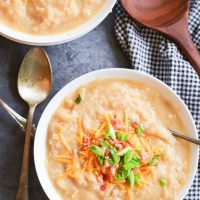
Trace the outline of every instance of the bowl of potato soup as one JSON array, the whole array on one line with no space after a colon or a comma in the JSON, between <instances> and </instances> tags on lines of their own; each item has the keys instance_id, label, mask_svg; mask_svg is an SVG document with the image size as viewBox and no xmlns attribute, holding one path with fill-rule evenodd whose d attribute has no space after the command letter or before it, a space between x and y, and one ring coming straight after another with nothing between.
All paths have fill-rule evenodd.
<instances>
[{"instance_id":1,"label":"bowl of potato soup","mask_svg":"<svg viewBox=\"0 0 200 200\"><path fill-rule=\"evenodd\" d=\"M43 0L32 1L20 0L7 0L9 1L0 0L0 35L17 42L33 45L52 45L67 42L75 39L85 34L90 31L94 28L111 12L116 0L49 0L51 1Z\"/></svg>"},{"instance_id":2,"label":"bowl of potato soup","mask_svg":"<svg viewBox=\"0 0 200 200\"><path fill-rule=\"evenodd\" d=\"M72 81L62 88L52 99L41 116L36 133L34 147L34 157L37 174L42 187L50 200L66 200L70 199L81 200L112 200L148 200L152 199L167 200L183 200L192 184L197 168L199 155L198 146L174 137L168 130L172 129L197 139L197 131L191 115L181 98L169 87L159 80L145 73L127 69L105 69L86 74Z\"/></svg>"}]
</instances>

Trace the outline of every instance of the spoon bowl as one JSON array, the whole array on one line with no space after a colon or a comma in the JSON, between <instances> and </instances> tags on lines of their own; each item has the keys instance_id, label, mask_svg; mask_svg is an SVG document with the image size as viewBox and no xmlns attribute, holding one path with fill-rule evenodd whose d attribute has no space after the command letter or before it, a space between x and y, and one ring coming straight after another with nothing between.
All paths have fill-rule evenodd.
<instances>
[{"instance_id":1,"label":"spoon bowl","mask_svg":"<svg viewBox=\"0 0 200 200\"><path fill-rule=\"evenodd\" d=\"M180 20L184 14L187 10L189 5L189 1L187 0L177 0L173 1L167 0L130 0L132 1L125 0L121 0L122 3L128 11L129 12L131 12L131 16L133 17L143 24L149 27L157 27L168 26L173 24Z\"/></svg>"},{"instance_id":2,"label":"spoon bowl","mask_svg":"<svg viewBox=\"0 0 200 200\"><path fill-rule=\"evenodd\" d=\"M26 55L21 65L18 76L18 90L20 95L29 106L29 112L28 119L26 125L26 131L24 148L22 165L20 178L18 186L18 190L16 196L16 200L29 200L28 189L28 175L29 161L30 143L32 126L33 118L34 111L37 105L46 99L50 93L52 80L52 72L50 62L46 53L42 48L31 48Z\"/></svg>"},{"instance_id":3,"label":"spoon bowl","mask_svg":"<svg viewBox=\"0 0 200 200\"><path fill-rule=\"evenodd\" d=\"M121 0L121 3L124 8L133 19L147 27L154 29L164 34L177 43L189 60L199 76L200 76L200 58L199 53L191 39L188 29L189 2L189 0Z\"/></svg>"},{"instance_id":4,"label":"spoon bowl","mask_svg":"<svg viewBox=\"0 0 200 200\"><path fill-rule=\"evenodd\" d=\"M51 81L51 68L49 68L49 64L50 62L46 53L45 52L42 48L32 48L26 55L21 65L18 77L18 90L21 97L30 105L36 105L40 103L46 99L50 92L52 79Z\"/></svg>"}]
</instances>

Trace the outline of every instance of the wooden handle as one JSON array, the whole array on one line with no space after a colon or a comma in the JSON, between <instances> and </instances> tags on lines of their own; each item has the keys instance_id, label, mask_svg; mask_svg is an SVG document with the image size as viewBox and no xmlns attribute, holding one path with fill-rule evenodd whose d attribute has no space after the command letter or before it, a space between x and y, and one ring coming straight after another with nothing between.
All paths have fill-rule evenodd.
<instances>
[{"instance_id":1,"label":"wooden handle","mask_svg":"<svg viewBox=\"0 0 200 200\"><path fill-rule=\"evenodd\" d=\"M183 51L183 52L190 62L193 67L197 73L200 78L200 56L198 51L190 36L188 31L183 34L185 35L180 36L179 34L179 38L177 35L176 41L177 39L177 43Z\"/></svg>"},{"instance_id":2,"label":"wooden handle","mask_svg":"<svg viewBox=\"0 0 200 200\"><path fill-rule=\"evenodd\" d=\"M183 51L183 52L190 62L193 67L197 73L200 78L200 56L198 51L190 36L188 29L188 12L186 12L184 16L176 23L172 25L171 26L158 28L161 31L165 33L175 41Z\"/></svg>"},{"instance_id":3,"label":"wooden handle","mask_svg":"<svg viewBox=\"0 0 200 200\"><path fill-rule=\"evenodd\" d=\"M24 148L23 158L21 170L20 181L19 179L18 190L16 196L16 200L27 200L29 199L28 190L28 181L29 157L30 145L31 133L32 127L33 115L35 108L36 107L30 107L29 112L27 124L26 131L25 143Z\"/></svg>"}]
</instances>

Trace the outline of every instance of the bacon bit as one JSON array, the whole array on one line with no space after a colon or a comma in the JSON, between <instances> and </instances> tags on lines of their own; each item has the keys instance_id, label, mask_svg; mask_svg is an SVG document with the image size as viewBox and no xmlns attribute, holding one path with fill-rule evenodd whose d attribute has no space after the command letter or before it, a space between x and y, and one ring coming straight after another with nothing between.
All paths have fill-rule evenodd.
<instances>
[{"instance_id":1,"label":"bacon bit","mask_svg":"<svg viewBox=\"0 0 200 200\"><path fill-rule=\"evenodd\" d=\"M133 121L131 125L135 130L138 126L138 122L134 121Z\"/></svg>"},{"instance_id":2,"label":"bacon bit","mask_svg":"<svg viewBox=\"0 0 200 200\"><path fill-rule=\"evenodd\" d=\"M126 142L122 141L119 140L118 143L124 146L124 145L128 144Z\"/></svg>"},{"instance_id":3,"label":"bacon bit","mask_svg":"<svg viewBox=\"0 0 200 200\"><path fill-rule=\"evenodd\" d=\"M112 120L112 124L115 129L118 129L119 125L120 127L121 120L117 118L113 119Z\"/></svg>"},{"instance_id":4,"label":"bacon bit","mask_svg":"<svg viewBox=\"0 0 200 200\"><path fill-rule=\"evenodd\" d=\"M121 120L118 118L114 118L113 120L112 118L112 123L115 125L121 123Z\"/></svg>"},{"instance_id":5,"label":"bacon bit","mask_svg":"<svg viewBox=\"0 0 200 200\"><path fill-rule=\"evenodd\" d=\"M99 142L103 141L102 135L101 137L100 135L97 139L98 143Z\"/></svg>"},{"instance_id":6,"label":"bacon bit","mask_svg":"<svg viewBox=\"0 0 200 200\"><path fill-rule=\"evenodd\" d=\"M146 151L142 150L140 154L139 154L143 160L145 160L149 158L149 155Z\"/></svg>"},{"instance_id":7,"label":"bacon bit","mask_svg":"<svg viewBox=\"0 0 200 200\"><path fill-rule=\"evenodd\" d=\"M126 131L126 128L123 124L119 124L115 129L117 130Z\"/></svg>"},{"instance_id":8,"label":"bacon bit","mask_svg":"<svg viewBox=\"0 0 200 200\"><path fill-rule=\"evenodd\" d=\"M128 139L127 143L134 148L134 146Z\"/></svg>"},{"instance_id":9,"label":"bacon bit","mask_svg":"<svg viewBox=\"0 0 200 200\"><path fill-rule=\"evenodd\" d=\"M121 150L123 146L122 144L118 143L116 143L115 146L117 150Z\"/></svg>"},{"instance_id":10,"label":"bacon bit","mask_svg":"<svg viewBox=\"0 0 200 200\"><path fill-rule=\"evenodd\" d=\"M103 180L106 181L110 181L112 178L110 174L103 174Z\"/></svg>"},{"instance_id":11,"label":"bacon bit","mask_svg":"<svg viewBox=\"0 0 200 200\"><path fill-rule=\"evenodd\" d=\"M106 191L107 187L107 186L108 185L104 184L100 186L100 188L102 191Z\"/></svg>"},{"instance_id":12,"label":"bacon bit","mask_svg":"<svg viewBox=\"0 0 200 200\"><path fill-rule=\"evenodd\" d=\"M90 137L83 137L83 145L87 146L90 145Z\"/></svg>"},{"instance_id":13,"label":"bacon bit","mask_svg":"<svg viewBox=\"0 0 200 200\"><path fill-rule=\"evenodd\" d=\"M122 146L124 147L128 147L130 145L126 143Z\"/></svg>"},{"instance_id":14,"label":"bacon bit","mask_svg":"<svg viewBox=\"0 0 200 200\"><path fill-rule=\"evenodd\" d=\"M106 156L108 156L110 152L109 148L106 148L105 153Z\"/></svg>"},{"instance_id":15,"label":"bacon bit","mask_svg":"<svg viewBox=\"0 0 200 200\"><path fill-rule=\"evenodd\" d=\"M112 145L115 145L116 141L110 140L107 141Z\"/></svg>"}]
</instances>

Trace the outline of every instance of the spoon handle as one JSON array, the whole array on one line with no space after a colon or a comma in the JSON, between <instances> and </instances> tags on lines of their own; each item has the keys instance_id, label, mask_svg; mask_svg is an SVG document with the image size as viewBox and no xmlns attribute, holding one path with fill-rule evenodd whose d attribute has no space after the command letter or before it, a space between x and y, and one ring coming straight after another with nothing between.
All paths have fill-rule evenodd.
<instances>
[{"instance_id":1,"label":"spoon handle","mask_svg":"<svg viewBox=\"0 0 200 200\"><path fill-rule=\"evenodd\" d=\"M3 108L7 111L12 118L16 121L21 128L25 127L26 123L26 119L22 117L12 109L1 99L0 100L0 104L2 107Z\"/></svg>"},{"instance_id":2,"label":"spoon handle","mask_svg":"<svg viewBox=\"0 0 200 200\"><path fill-rule=\"evenodd\" d=\"M176 137L178 137L187 141L191 142L195 144L200 145L200 140L191 138L191 137L186 136L182 134L172 130L168 130Z\"/></svg>"},{"instance_id":3,"label":"spoon handle","mask_svg":"<svg viewBox=\"0 0 200 200\"><path fill-rule=\"evenodd\" d=\"M35 108L35 106L30 106L29 111L29 112L26 129L25 140L24 150L23 157L22 165L21 169L21 173L18 186L18 190L16 196L16 200L27 200L29 199L28 190L28 174L29 162L30 146L31 132L32 128L33 116Z\"/></svg>"},{"instance_id":4,"label":"spoon handle","mask_svg":"<svg viewBox=\"0 0 200 200\"><path fill-rule=\"evenodd\" d=\"M23 131L25 131L26 124L27 120L20 115L10 107L1 99L0 100L0 106L6 110L10 116L14 119ZM32 137L34 137L36 131L36 127L33 123L32 132Z\"/></svg>"}]
</instances>

